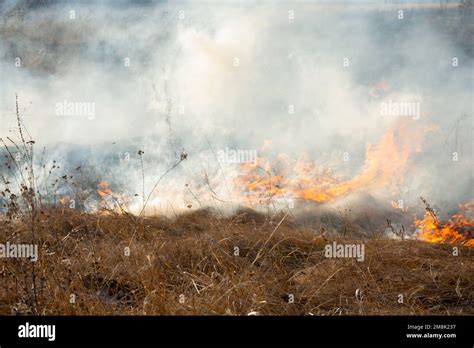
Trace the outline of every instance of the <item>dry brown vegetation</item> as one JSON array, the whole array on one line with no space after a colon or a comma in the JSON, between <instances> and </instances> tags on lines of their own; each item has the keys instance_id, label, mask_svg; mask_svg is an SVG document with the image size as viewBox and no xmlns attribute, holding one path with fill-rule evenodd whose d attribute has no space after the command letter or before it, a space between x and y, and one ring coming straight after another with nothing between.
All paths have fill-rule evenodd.
<instances>
[{"instance_id":1,"label":"dry brown vegetation","mask_svg":"<svg viewBox=\"0 0 474 348\"><path fill-rule=\"evenodd\" d=\"M459 256L452 256L452 246L409 240L401 241L378 239L365 239L365 259L362 263L354 259L329 259L324 257L324 246L332 241L295 223L288 217L282 222L282 215L272 219L248 210L243 210L228 218L218 217L205 210L184 214L173 220L158 217L138 219L128 215L111 213L87 214L76 210L56 208L39 212L34 236L41 252L36 263L23 259L0 259L0 314L103 315L109 314L184 315L246 315L250 313L265 315L311 315L474 314L474 261L472 248L460 248ZM0 234L3 240L20 243L31 242L31 220L0 221ZM398 294L404 294L404 304L398 302ZM71 303L71 294L76 294L75 303ZM295 303L288 303L292 293ZM126 247L130 247L130 255L126 256Z\"/></svg>"}]
</instances>

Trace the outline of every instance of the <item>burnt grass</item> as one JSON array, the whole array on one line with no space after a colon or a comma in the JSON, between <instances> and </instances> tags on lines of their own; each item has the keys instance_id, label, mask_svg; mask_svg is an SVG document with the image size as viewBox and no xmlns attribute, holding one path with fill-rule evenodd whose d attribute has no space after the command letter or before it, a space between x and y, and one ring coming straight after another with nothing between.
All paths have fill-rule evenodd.
<instances>
[{"instance_id":1,"label":"burnt grass","mask_svg":"<svg viewBox=\"0 0 474 348\"><path fill-rule=\"evenodd\" d=\"M224 315L392 315L474 315L474 249L459 246L459 256L452 256L453 246L410 240L401 241L373 238L357 241L365 244L365 260L325 258L324 247L333 241L354 243L355 240L326 237L280 216L269 218L254 212L244 211L229 217L217 217L205 210L183 214L172 220L161 217L137 217L109 212L88 214L73 210L58 208L39 212L32 236L32 220L0 221L1 243L38 243L39 255L37 263L22 259L0 258L0 315L7 315Z\"/></svg>"}]
</instances>

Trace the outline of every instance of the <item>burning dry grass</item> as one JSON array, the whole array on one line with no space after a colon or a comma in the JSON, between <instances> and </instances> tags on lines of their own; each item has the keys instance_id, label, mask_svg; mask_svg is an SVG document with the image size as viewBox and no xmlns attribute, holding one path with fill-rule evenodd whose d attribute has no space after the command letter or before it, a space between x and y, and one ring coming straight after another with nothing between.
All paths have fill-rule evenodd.
<instances>
[{"instance_id":1,"label":"burning dry grass","mask_svg":"<svg viewBox=\"0 0 474 348\"><path fill-rule=\"evenodd\" d=\"M415 224L419 229L418 237L419 239L433 243L447 242L452 244L455 243L459 243L468 246L474 246L474 221L474 217L468 218L465 217L465 210L472 210L474 206L474 200L464 205L460 205L460 213L453 216L446 222L439 221L436 215L429 210L427 210L423 219L419 220L415 220Z\"/></svg>"},{"instance_id":2,"label":"burning dry grass","mask_svg":"<svg viewBox=\"0 0 474 348\"><path fill-rule=\"evenodd\" d=\"M253 312L264 315L297 315L474 314L474 266L473 249L461 246L459 256L452 256L452 245L426 243L421 241L373 239L365 240L365 261L359 262L355 259L327 259L324 254L325 245L332 242L310 230L299 226L288 217L278 216L272 219L251 211L242 211L229 218L219 218L204 210L182 215L173 221L162 218L136 218L130 215L114 214L86 214L66 208L40 212L35 237L41 251L37 263L18 259L0 259L2 282L0 286L0 314L23 314L27 313L73 315L139 314L158 315L246 315ZM6 240L26 243L32 240L28 221L17 220L12 222L0 222L0 233ZM34 266L35 287L32 280Z\"/></svg>"}]
</instances>

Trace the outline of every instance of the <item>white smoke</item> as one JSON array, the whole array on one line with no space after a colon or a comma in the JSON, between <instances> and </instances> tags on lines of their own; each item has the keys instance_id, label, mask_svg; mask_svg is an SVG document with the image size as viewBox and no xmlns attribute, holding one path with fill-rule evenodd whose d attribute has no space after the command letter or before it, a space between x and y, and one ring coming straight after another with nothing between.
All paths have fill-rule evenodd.
<instances>
[{"instance_id":1,"label":"white smoke","mask_svg":"<svg viewBox=\"0 0 474 348\"><path fill-rule=\"evenodd\" d=\"M13 10L22 4L9 1L3 9L3 28L0 49L2 78L1 137L9 136L15 125L15 92L19 96L23 122L39 147L47 146L52 157L60 157L62 144L75 144L109 157L130 154L133 160L125 167L113 164L106 168L112 183L118 175L130 195L142 191L141 167L136 151L144 150L145 191L150 192L157 180L184 148L190 157L165 178L153 199L164 203L167 191L184 206L193 200L184 184L206 185L202 174L209 171L217 196L226 201L237 202L239 198L230 193L223 181L230 181L236 166L223 166L216 163L213 152L226 148L260 150L265 141L271 140L270 155L284 152L296 157L306 153L319 164L327 164L344 179L358 173L362 167L366 143L375 143L397 120L399 116L380 112L382 103L418 102L419 117L411 120L414 126L438 124L439 130L430 134L415 156L399 196L408 200L424 195L452 206L472 195L472 128L466 129L472 119L472 59L440 23L431 23L429 10L405 10L401 20L396 6L379 4L338 6L316 2L217 2L207 1L151 2L141 6L126 2L63 2L30 8L21 19ZM442 16L460 31L457 9L450 9ZM70 106L73 113L57 112L61 105ZM343 162L343 153L350 153L350 161ZM453 152L458 152L459 160L453 162ZM178 192L187 198L175 198Z\"/></svg>"}]
</instances>

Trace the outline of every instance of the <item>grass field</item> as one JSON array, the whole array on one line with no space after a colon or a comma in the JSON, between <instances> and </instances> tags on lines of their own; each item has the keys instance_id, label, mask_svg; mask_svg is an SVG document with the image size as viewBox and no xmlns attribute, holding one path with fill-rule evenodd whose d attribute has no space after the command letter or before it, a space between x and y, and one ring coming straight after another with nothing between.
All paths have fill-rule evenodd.
<instances>
[{"instance_id":1,"label":"grass field","mask_svg":"<svg viewBox=\"0 0 474 348\"><path fill-rule=\"evenodd\" d=\"M399 241L384 239L371 239L358 241L365 244L365 258L363 262L352 259L325 258L324 247L332 241L280 215L272 219L246 209L228 218L218 218L204 210L182 215L173 221L162 218L143 218L105 213L91 215L67 209L58 209L40 212L35 228L35 241L39 246L40 256L37 262L22 259L0 259L1 284L0 289L0 314L103 315L107 314L184 315L386 315L394 314L439 315L474 314L474 261L472 248L461 247L458 257L452 255L452 246L411 240ZM0 222L0 233L12 242L31 242L30 221Z\"/></svg>"}]
</instances>

